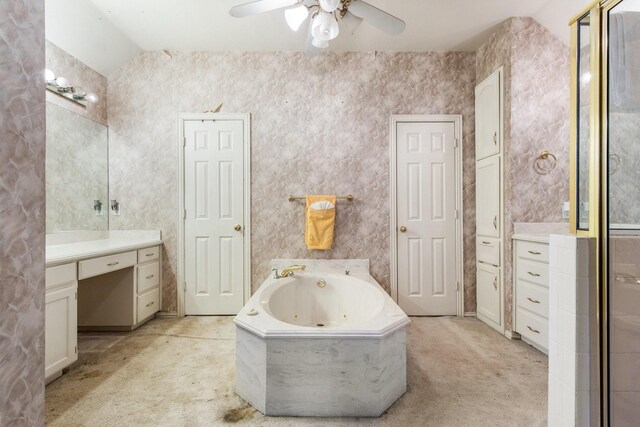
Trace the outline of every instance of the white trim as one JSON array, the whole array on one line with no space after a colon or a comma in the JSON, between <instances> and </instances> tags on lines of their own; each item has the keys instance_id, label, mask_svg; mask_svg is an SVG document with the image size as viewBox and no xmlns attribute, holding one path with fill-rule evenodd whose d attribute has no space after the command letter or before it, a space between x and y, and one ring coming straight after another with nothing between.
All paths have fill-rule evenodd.
<instances>
[{"instance_id":1,"label":"white trim","mask_svg":"<svg viewBox=\"0 0 640 427\"><path fill-rule=\"evenodd\" d=\"M456 203L456 209L459 213L456 223L456 278L460 285L457 294L457 316L461 317L465 316L464 309L464 238L463 233L464 229L463 192L463 147L462 114L454 115L391 115L389 128L390 140L389 150L390 166L390 272L390 282L391 296L397 303L398 299L397 268L397 196L396 192L397 178L397 140L396 129L398 123L414 123L421 122L425 123L442 122L455 123L455 137L458 143L455 149Z\"/></svg>"},{"instance_id":2,"label":"white trim","mask_svg":"<svg viewBox=\"0 0 640 427\"><path fill-rule=\"evenodd\" d=\"M465 312L463 317L476 317L476 312Z\"/></svg>"},{"instance_id":3,"label":"white trim","mask_svg":"<svg viewBox=\"0 0 640 427\"><path fill-rule=\"evenodd\" d=\"M178 315L177 311L174 311L170 312L157 312L155 316L157 318L173 318L178 317Z\"/></svg>"},{"instance_id":4,"label":"white trim","mask_svg":"<svg viewBox=\"0 0 640 427\"><path fill-rule=\"evenodd\" d=\"M185 208L184 203L184 122L191 120L242 120L244 124L244 227L243 233L244 255L244 278L243 301L247 302L251 295L251 245L250 241L251 231L251 195L250 191L251 175L251 155L250 114L246 113L179 113L178 118L178 192L177 263L177 317L185 317L185 294L186 289L184 278L184 222L183 213Z\"/></svg>"},{"instance_id":5,"label":"white trim","mask_svg":"<svg viewBox=\"0 0 640 427\"><path fill-rule=\"evenodd\" d=\"M506 330L504 332L505 337L511 340L520 340L521 338L520 334L519 333Z\"/></svg>"}]
</instances>

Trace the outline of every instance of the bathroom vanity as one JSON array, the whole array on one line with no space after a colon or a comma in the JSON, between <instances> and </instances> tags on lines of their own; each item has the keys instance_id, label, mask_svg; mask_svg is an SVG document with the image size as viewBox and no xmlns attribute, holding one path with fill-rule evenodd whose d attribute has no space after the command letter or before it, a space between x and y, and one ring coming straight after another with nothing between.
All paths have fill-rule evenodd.
<instances>
[{"instance_id":1,"label":"bathroom vanity","mask_svg":"<svg viewBox=\"0 0 640 427\"><path fill-rule=\"evenodd\" d=\"M128 231L104 230L47 234L46 261L45 362L45 379L49 382L61 375L62 370L77 360L77 331L128 331L133 330L152 318L161 306L161 231Z\"/></svg>"},{"instance_id":2,"label":"bathroom vanity","mask_svg":"<svg viewBox=\"0 0 640 427\"><path fill-rule=\"evenodd\" d=\"M521 339L547 354L549 345L549 235L521 234L515 234L513 238L514 244L513 276L514 290L513 301L514 331L520 334Z\"/></svg>"}]
</instances>

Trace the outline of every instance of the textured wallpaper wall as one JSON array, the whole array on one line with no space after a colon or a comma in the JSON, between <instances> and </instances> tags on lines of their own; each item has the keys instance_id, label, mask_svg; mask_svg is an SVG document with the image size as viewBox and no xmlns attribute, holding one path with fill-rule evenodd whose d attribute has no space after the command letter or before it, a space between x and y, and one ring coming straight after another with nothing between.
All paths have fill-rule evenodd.
<instances>
[{"instance_id":1,"label":"textured wallpaper wall","mask_svg":"<svg viewBox=\"0 0 640 427\"><path fill-rule=\"evenodd\" d=\"M505 75L504 135L505 175L504 203L505 213L505 285L505 329L512 330L512 249L513 223L518 222L561 222L561 202L568 201L569 163L569 49L547 30L531 18L511 18L503 24L491 38L477 52L477 77L480 82L499 67L504 65ZM539 153L546 149L558 157L556 169L545 175L539 175L534 168L534 162Z\"/></svg>"},{"instance_id":2,"label":"textured wallpaper wall","mask_svg":"<svg viewBox=\"0 0 640 427\"><path fill-rule=\"evenodd\" d=\"M45 98L42 80L44 65L44 0L15 0L0 2L0 79L2 86L0 93L0 426L44 426L44 308L45 286L44 280L45 230L45 185L44 181L45 161Z\"/></svg>"},{"instance_id":3,"label":"textured wallpaper wall","mask_svg":"<svg viewBox=\"0 0 640 427\"><path fill-rule=\"evenodd\" d=\"M103 76L77 59L62 49L47 40L46 43L46 67L53 71L56 75L65 77L72 85L81 87L88 92L95 92L101 100L96 104L87 103L86 107L48 91L46 95L47 101L60 106L99 123L107 125L107 79Z\"/></svg>"},{"instance_id":4,"label":"textured wallpaper wall","mask_svg":"<svg viewBox=\"0 0 640 427\"><path fill-rule=\"evenodd\" d=\"M391 114L463 114L464 133L465 256L467 260L465 276L466 311L475 311L475 266L475 261L474 113L475 53L329 53L310 59L299 53L179 53L147 52L138 56L108 79L108 112L110 132L110 173L111 197L121 201L122 216L110 218L112 229L160 228L165 242L163 296L163 310L176 311L177 131L177 112L204 112L224 102L223 112L248 112L252 114L252 286L255 290L268 274L268 261L273 258L369 258L373 275L387 290L389 286L389 118ZM304 244L304 209L302 204L287 202L286 195L311 193L354 194L355 203L339 203L334 248L331 252L308 251Z\"/></svg>"}]
</instances>

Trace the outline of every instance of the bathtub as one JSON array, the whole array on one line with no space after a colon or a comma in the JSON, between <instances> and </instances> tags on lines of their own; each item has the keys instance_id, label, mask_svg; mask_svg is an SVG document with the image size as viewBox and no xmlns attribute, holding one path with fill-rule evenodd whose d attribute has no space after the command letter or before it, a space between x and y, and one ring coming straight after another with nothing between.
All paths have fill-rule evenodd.
<instances>
[{"instance_id":1,"label":"bathtub","mask_svg":"<svg viewBox=\"0 0 640 427\"><path fill-rule=\"evenodd\" d=\"M285 416L341 416L378 417L406 392L406 340L405 327L410 321L406 315L369 274L368 260L274 260L273 265L280 268L295 264L307 265L307 270L288 278L275 279L272 274L268 277L235 318L236 330L236 385L238 395L266 415Z\"/></svg>"}]
</instances>

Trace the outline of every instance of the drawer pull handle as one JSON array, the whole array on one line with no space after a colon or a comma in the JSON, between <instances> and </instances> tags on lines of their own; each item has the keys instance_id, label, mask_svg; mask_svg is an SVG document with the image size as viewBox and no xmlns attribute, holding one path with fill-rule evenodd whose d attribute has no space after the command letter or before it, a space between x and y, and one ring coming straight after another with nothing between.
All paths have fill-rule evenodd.
<instances>
[{"instance_id":1,"label":"drawer pull handle","mask_svg":"<svg viewBox=\"0 0 640 427\"><path fill-rule=\"evenodd\" d=\"M488 241L482 241L482 244L486 245L490 245L492 243Z\"/></svg>"},{"instance_id":2,"label":"drawer pull handle","mask_svg":"<svg viewBox=\"0 0 640 427\"><path fill-rule=\"evenodd\" d=\"M535 329L530 326L527 325L527 328L531 331L538 334L540 333L539 331Z\"/></svg>"},{"instance_id":3,"label":"drawer pull handle","mask_svg":"<svg viewBox=\"0 0 640 427\"><path fill-rule=\"evenodd\" d=\"M144 256L149 257L154 256L154 253L148 253Z\"/></svg>"},{"instance_id":4,"label":"drawer pull handle","mask_svg":"<svg viewBox=\"0 0 640 427\"><path fill-rule=\"evenodd\" d=\"M493 138L493 143L497 145L497 132L498 131L494 132L493 136L492 140Z\"/></svg>"},{"instance_id":5,"label":"drawer pull handle","mask_svg":"<svg viewBox=\"0 0 640 427\"><path fill-rule=\"evenodd\" d=\"M146 303L146 307L148 307L152 306L155 302L153 301L151 302L147 304Z\"/></svg>"},{"instance_id":6,"label":"drawer pull handle","mask_svg":"<svg viewBox=\"0 0 640 427\"><path fill-rule=\"evenodd\" d=\"M494 228L497 230L497 216L494 216L493 223Z\"/></svg>"},{"instance_id":7,"label":"drawer pull handle","mask_svg":"<svg viewBox=\"0 0 640 427\"><path fill-rule=\"evenodd\" d=\"M496 291L497 289L497 277L494 277L493 285L495 289Z\"/></svg>"},{"instance_id":8,"label":"drawer pull handle","mask_svg":"<svg viewBox=\"0 0 640 427\"><path fill-rule=\"evenodd\" d=\"M528 274L534 277L540 277L540 274L535 273L531 272L528 272Z\"/></svg>"},{"instance_id":9,"label":"drawer pull handle","mask_svg":"<svg viewBox=\"0 0 640 427\"><path fill-rule=\"evenodd\" d=\"M146 276L145 280L146 279L149 280L147 279L152 279L154 277L153 273L152 275Z\"/></svg>"},{"instance_id":10,"label":"drawer pull handle","mask_svg":"<svg viewBox=\"0 0 640 427\"><path fill-rule=\"evenodd\" d=\"M527 299L531 302L536 304L540 304L540 301L532 299L533 298L527 297Z\"/></svg>"},{"instance_id":11,"label":"drawer pull handle","mask_svg":"<svg viewBox=\"0 0 640 427\"><path fill-rule=\"evenodd\" d=\"M533 251L529 250L528 252L533 255L541 255L541 252Z\"/></svg>"},{"instance_id":12,"label":"drawer pull handle","mask_svg":"<svg viewBox=\"0 0 640 427\"><path fill-rule=\"evenodd\" d=\"M115 266L119 264L119 262L111 262L113 263L108 263L107 266L110 267Z\"/></svg>"}]
</instances>

